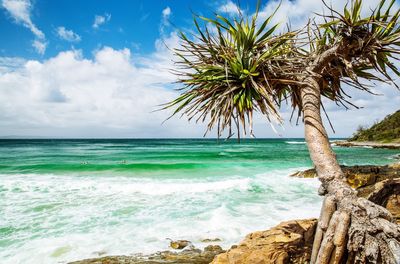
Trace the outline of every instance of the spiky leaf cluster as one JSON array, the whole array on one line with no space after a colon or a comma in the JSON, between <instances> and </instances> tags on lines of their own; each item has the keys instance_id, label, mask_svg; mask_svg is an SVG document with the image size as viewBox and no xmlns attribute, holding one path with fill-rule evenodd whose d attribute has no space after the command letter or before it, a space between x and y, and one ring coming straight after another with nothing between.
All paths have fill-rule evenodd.
<instances>
[{"instance_id":1,"label":"spiky leaf cluster","mask_svg":"<svg viewBox=\"0 0 400 264\"><path fill-rule=\"evenodd\" d=\"M291 51L292 39L296 35L292 32L280 35L276 34L277 25L270 25L272 16L267 19L257 28L257 14L250 19L246 19L242 16L232 21L218 14L214 20L202 17L194 19L196 30L195 38L190 38L181 31L180 35L182 43L181 47L175 51L180 60L176 63L178 68L176 74L180 77L179 82L183 84L182 95L166 106L177 106L174 114L181 111L191 119L195 117L196 121L208 119L208 131L217 124L219 137L223 129L230 128L229 137L233 134L231 128L235 126L238 130L241 126L244 132L249 131L252 136L252 126L253 112L258 111L266 116L268 120L273 119L280 121L280 116L278 111L280 100L286 96L277 90L286 91L285 87L291 80L283 78L280 68ZM209 25L203 28L199 27L199 19Z\"/></svg>"},{"instance_id":2,"label":"spiky leaf cluster","mask_svg":"<svg viewBox=\"0 0 400 264\"><path fill-rule=\"evenodd\" d=\"M322 15L324 23L318 24L311 20L303 29L279 34L277 30L278 25L270 25L273 14L260 24L257 22L258 11L249 19L240 14L236 19L218 15L213 19L198 17L194 19L195 33L189 36L180 32L181 48L174 50L177 58L175 73L180 77L178 82L182 84L181 95L175 100L166 104L165 108L175 107L174 115L180 112L197 121L208 121L208 131L217 125L218 137L224 129L229 129L229 137L233 134L231 129L236 127L239 137L241 127L245 133L248 127L252 136L252 123L254 110L262 113L270 122L272 118L280 121L279 108L284 101L290 103L294 112L297 108L300 118L302 111L301 89L308 84L303 81L311 74L319 83L321 95L326 98L346 107L353 104L346 92L343 83L364 91L371 92L371 86L362 81L394 82L389 70L399 76L400 74L393 61L398 60L400 41L399 10L393 12L394 1L380 0L376 9L367 17L361 17L362 0L351 0L350 7L346 6L342 12L338 12L324 2L331 14ZM335 55L321 66L312 68L326 53L333 50ZM206 26L200 26L199 21L206 22Z\"/></svg>"},{"instance_id":3,"label":"spiky leaf cluster","mask_svg":"<svg viewBox=\"0 0 400 264\"><path fill-rule=\"evenodd\" d=\"M336 54L336 58L323 68L321 72L320 85L322 94L331 100L341 104L346 107L348 104L353 105L346 93L344 83L357 89L372 93L371 88L377 84L369 81L384 82L389 82L398 87L390 73L390 71L396 76L400 76L400 73L394 62L399 59L400 48L400 28L399 21L400 9L393 12L393 7L395 0L388 1L384 0L380 1L376 9L372 11L370 15L365 17L361 17L362 0L354 0L349 4L344 7L343 13L338 12L324 2L330 13L329 15L324 15L325 23L321 24L313 29L316 37L314 41L310 42L311 50L310 54L320 54L332 47L337 46L339 51Z\"/></svg>"}]
</instances>

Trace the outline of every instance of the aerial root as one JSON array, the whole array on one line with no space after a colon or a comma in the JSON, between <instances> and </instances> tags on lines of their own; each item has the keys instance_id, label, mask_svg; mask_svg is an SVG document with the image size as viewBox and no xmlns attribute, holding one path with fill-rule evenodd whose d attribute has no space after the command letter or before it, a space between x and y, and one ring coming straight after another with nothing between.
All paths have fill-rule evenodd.
<instances>
[{"instance_id":1,"label":"aerial root","mask_svg":"<svg viewBox=\"0 0 400 264\"><path fill-rule=\"evenodd\" d=\"M336 229L338 224L339 218L339 212L337 211L335 212L334 212L330 220L328 228L326 231L319 250L317 258L316 263L321 264L329 264L331 257L332 252L335 247L334 242L334 237Z\"/></svg>"},{"instance_id":2,"label":"aerial root","mask_svg":"<svg viewBox=\"0 0 400 264\"><path fill-rule=\"evenodd\" d=\"M344 254L346 247L346 241L348 230L350 223L350 219L351 219L349 214L345 212L341 212L339 216L339 222L338 222L334 236L333 242L335 246L334 254L332 254L331 263L336 264L342 263L341 262L342 258Z\"/></svg>"},{"instance_id":3,"label":"aerial root","mask_svg":"<svg viewBox=\"0 0 400 264\"><path fill-rule=\"evenodd\" d=\"M363 198L359 198L347 197L339 201L340 205L337 204L332 196L327 196L324 201L323 206L316 231L311 259L311 263L316 264L339 264L344 263L351 264L355 263L366 264L364 263L400 264L400 226L393 222L391 215L386 209Z\"/></svg>"},{"instance_id":4,"label":"aerial root","mask_svg":"<svg viewBox=\"0 0 400 264\"><path fill-rule=\"evenodd\" d=\"M320 249L322 240L323 240L324 234L327 229L332 216L336 209L336 204L333 196L327 196L324 200L317 227L314 239L312 253L311 258L311 262L309 263L313 264L316 263L317 258L319 250Z\"/></svg>"}]
</instances>

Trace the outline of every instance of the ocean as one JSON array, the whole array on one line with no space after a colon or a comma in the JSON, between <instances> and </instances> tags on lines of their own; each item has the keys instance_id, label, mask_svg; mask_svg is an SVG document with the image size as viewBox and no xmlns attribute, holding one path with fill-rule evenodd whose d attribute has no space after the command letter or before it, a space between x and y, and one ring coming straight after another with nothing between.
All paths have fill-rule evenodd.
<instances>
[{"instance_id":1,"label":"ocean","mask_svg":"<svg viewBox=\"0 0 400 264\"><path fill-rule=\"evenodd\" d=\"M235 140L193 139L21 139L17 140L0 140L0 263L60 263L103 255L147 253L168 249L169 239L184 239L192 241L194 245L200 248L210 243L202 243L203 239L220 238L219 244L225 248L240 241L248 233L269 228L285 220L318 217L322 197L317 196L318 180L291 178L290 174L312 166L304 139L261 139L243 140L239 145ZM349 165L374 164L385 164L393 162L392 157L400 152L395 150L333 147L341 164Z\"/></svg>"}]
</instances>

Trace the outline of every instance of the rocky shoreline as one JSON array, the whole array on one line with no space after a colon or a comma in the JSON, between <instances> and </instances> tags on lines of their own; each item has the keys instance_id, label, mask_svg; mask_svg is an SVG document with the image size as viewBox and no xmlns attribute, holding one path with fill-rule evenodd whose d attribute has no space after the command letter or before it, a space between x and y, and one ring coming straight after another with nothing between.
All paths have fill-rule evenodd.
<instances>
[{"instance_id":1,"label":"rocky shoreline","mask_svg":"<svg viewBox=\"0 0 400 264\"><path fill-rule=\"evenodd\" d=\"M387 143L371 142L365 141L367 142L349 141L337 141L333 142L334 145L344 147L365 147L376 148L395 149L400 149L400 143Z\"/></svg>"},{"instance_id":2,"label":"rocky shoreline","mask_svg":"<svg viewBox=\"0 0 400 264\"><path fill-rule=\"evenodd\" d=\"M378 166L371 165L353 166L341 166L344 173L347 179L347 183L358 192L358 196L366 198L374 202L387 208L391 213L399 225L400 223L400 163L395 163L393 164ZM290 176L304 178L312 178L316 177L316 173L314 169L308 169L310 170L300 171L293 174Z\"/></svg>"},{"instance_id":3,"label":"rocky shoreline","mask_svg":"<svg viewBox=\"0 0 400 264\"><path fill-rule=\"evenodd\" d=\"M138 254L130 256L109 256L98 258L89 259L77 261L68 264L209 264L214 258L216 255L226 252L220 246L216 245L209 245L202 250L194 248L189 246L178 252L172 251L165 251L159 252L149 255L144 255Z\"/></svg>"},{"instance_id":4,"label":"rocky shoreline","mask_svg":"<svg viewBox=\"0 0 400 264\"><path fill-rule=\"evenodd\" d=\"M210 264L252 263L266 264L273 263L281 264L288 263L298 264L307 263L310 259L314 232L316 227L317 219L307 219L305 220L295 220L283 222L277 226L265 231L258 231L247 235L244 240L237 245L234 245L226 251L217 245L210 245L201 250L193 247L189 244L180 251L167 251L159 252L149 255L115 256L108 256L99 258L87 259L68 263L71 264ZM180 244L180 241L172 241L171 244L176 243Z\"/></svg>"},{"instance_id":5,"label":"rocky shoreline","mask_svg":"<svg viewBox=\"0 0 400 264\"><path fill-rule=\"evenodd\" d=\"M258 231L247 235L243 241L225 251L219 245L209 245L202 250L194 248L189 241L171 241L170 246L177 251L164 251L149 255L117 256L109 256L72 262L69 264L209 264L266 264L309 263L315 227L317 223L317 219L308 219L306 220L296 220L284 222L266 231ZM396 221L400 225L400 162L391 165L379 166L366 165L362 166L342 166L348 182L351 186L357 190L360 197L364 197L387 208L391 213ZM311 178L316 176L314 168L296 173L290 176L296 177Z\"/></svg>"}]
</instances>

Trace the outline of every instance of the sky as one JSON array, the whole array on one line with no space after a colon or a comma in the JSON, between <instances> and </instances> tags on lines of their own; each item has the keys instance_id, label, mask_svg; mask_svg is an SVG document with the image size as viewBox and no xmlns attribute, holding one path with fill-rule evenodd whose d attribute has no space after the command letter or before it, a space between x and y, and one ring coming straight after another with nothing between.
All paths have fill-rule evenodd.
<instances>
[{"instance_id":1,"label":"sky","mask_svg":"<svg viewBox=\"0 0 400 264\"><path fill-rule=\"evenodd\" d=\"M193 123L177 116L165 122L171 111L156 111L160 105L178 96L176 78L170 70L174 68L174 57L170 49L179 47L178 31L190 32L193 28L193 14L212 17L214 13L235 16L239 9L245 14L250 15L255 11L256 0L246 0L237 1L225 0L210 1L202 0L191 1L181 0L121 0L117 1L107 0L0 0L0 33L2 37L0 44L0 137L105 138L186 138L203 137L206 125ZM359 125L367 126L400 108L400 92L390 85L379 84L373 90L381 95L374 96L349 89L352 99L361 109L344 110L327 101L326 107L336 132L327 128L331 137L349 137ZM316 12L322 12L322 2L318 0L282 0L281 6L273 21L284 25L289 21L293 28L300 28ZM263 116L257 116L254 124L256 137L303 137L303 125L288 121L291 111L289 106L283 106L281 110L285 123L281 126L276 124L271 126ZM267 17L278 6L279 1L261 1L260 20ZM376 4L376 0L364 0L364 15ZM346 1L334 0L332 5L342 9ZM212 131L208 136L215 137L216 133Z\"/></svg>"}]
</instances>

